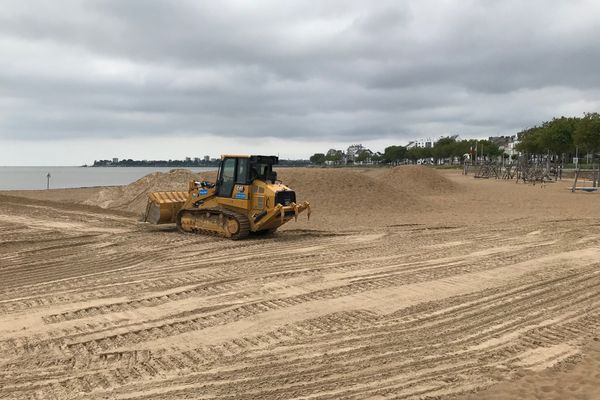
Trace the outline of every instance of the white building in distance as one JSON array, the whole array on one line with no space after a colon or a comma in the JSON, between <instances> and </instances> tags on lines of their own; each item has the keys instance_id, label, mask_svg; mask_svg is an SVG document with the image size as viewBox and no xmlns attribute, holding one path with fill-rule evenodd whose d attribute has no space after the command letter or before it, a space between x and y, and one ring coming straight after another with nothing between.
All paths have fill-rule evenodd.
<instances>
[{"instance_id":1,"label":"white building in distance","mask_svg":"<svg viewBox=\"0 0 600 400\"><path fill-rule=\"evenodd\" d=\"M426 138L428 139L419 139L412 141L409 142L406 147L407 149L416 148L432 148L434 143L432 139L430 138Z\"/></svg>"},{"instance_id":2,"label":"white building in distance","mask_svg":"<svg viewBox=\"0 0 600 400\"><path fill-rule=\"evenodd\" d=\"M365 150L364 146L361 144L353 144L348 147L348 148L346 152L346 156L348 161L350 161L354 162L356 157L361 151Z\"/></svg>"}]
</instances>

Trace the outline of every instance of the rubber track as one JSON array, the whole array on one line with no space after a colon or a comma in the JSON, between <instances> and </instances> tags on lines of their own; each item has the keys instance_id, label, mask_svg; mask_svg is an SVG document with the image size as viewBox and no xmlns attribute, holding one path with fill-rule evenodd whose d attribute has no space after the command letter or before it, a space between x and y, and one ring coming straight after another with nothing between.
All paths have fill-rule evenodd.
<instances>
[{"instance_id":1,"label":"rubber track","mask_svg":"<svg viewBox=\"0 0 600 400\"><path fill-rule=\"evenodd\" d=\"M213 236L225 238L232 240L239 240L248 237L250 230L250 224L247 216L237 212L223 208L204 208L200 209L184 209L180 211L177 216L178 221L177 225L180 231L186 233L192 233L210 236ZM179 219L183 213L198 214L206 213L207 211L213 215L223 215L234 219L238 222L240 229L237 234L230 237L225 236L223 233L213 231L209 229L196 229L192 232L189 232L182 229Z\"/></svg>"}]
</instances>

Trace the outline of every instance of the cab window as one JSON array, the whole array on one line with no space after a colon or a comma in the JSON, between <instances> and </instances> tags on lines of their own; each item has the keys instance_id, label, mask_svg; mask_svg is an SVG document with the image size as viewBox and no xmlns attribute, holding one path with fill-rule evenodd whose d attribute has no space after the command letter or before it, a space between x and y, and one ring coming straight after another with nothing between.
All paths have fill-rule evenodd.
<instances>
[{"instance_id":1,"label":"cab window","mask_svg":"<svg viewBox=\"0 0 600 400\"><path fill-rule=\"evenodd\" d=\"M251 180L257 179L265 181L267 180L269 172L271 171L271 166L272 165L268 164L257 163L252 165L251 176Z\"/></svg>"},{"instance_id":2,"label":"cab window","mask_svg":"<svg viewBox=\"0 0 600 400\"><path fill-rule=\"evenodd\" d=\"M232 158L229 158L224 161L221 173L221 178L219 190L218 195L222 197L231 197L232 192L235 181L236 163L236 159Z\"/></svg>"},{"instance_id":3,"label":"cab window","mask_svg":"<svg viewBox=\"0 0 600 400\"><path fill-rule=\"evenodd\" d=\"M239 160L238 158L237 172L236 183L239 184L248 184L248 170L249 160L245 158L240 158Z\"/></svg>"}]
</instances>

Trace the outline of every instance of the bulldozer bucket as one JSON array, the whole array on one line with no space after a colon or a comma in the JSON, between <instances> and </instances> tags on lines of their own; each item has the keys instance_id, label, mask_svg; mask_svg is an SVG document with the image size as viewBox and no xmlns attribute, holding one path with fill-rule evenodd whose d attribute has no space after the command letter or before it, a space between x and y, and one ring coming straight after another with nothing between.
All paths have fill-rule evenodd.
<instances>
[{"instance_id":1,"label":"bulldozer bucket","mask_svg":"<svg viewBox=\"0 0 600 400\"><path fill-rule=\"evenodd\" d=\"M144 218L144 222L148 222L154 224L158 224L175 223L177 213L183 206L188 196L188 192L153 192L148 194L148 202Z\"/></svg>"}]
</instances>

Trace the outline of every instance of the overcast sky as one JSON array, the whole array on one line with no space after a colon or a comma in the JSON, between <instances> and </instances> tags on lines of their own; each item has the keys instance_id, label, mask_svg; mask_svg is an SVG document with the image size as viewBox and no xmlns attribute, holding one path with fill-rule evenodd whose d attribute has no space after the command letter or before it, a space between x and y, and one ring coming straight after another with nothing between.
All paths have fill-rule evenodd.
<instances>
[{"instance_id":1,"label":"overcast sky","mask_svg":"<svg viewBox=\"0 0 600 400\"><path fill-rule=\"evenodd\" d=\"M169 159L237 152L280 154L283 158L300 158L333 147L344 148L353 143L363 143L379 151L389 144L406 144L409 140L453 134L466 138L513 133L553 117L600 110L600 2L590 0L544 1L441 0L369 1L173 1L125 0L91 1L3 0L0 9L0 165L75 165L106 158Z\"/></svg>"}]
</instances>

